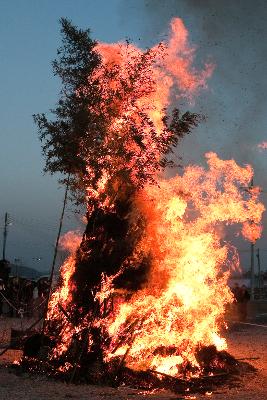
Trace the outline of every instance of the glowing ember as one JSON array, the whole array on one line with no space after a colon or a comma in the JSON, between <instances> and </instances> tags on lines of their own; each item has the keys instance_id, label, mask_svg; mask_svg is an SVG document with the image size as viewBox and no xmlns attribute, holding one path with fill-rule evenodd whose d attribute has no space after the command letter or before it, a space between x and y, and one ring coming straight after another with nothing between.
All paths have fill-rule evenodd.
<instances>
[{"instance_id":1,"label":"glowing ember","mask_svg":"<svg viewBox=\"0 0 267 400\"><path fill-rule=\"evenodd\" d=\"M257 147L260 149L265 150L267 149L267 142L265 141L261 142L260 145L259 143Z\"/></svg>"}]
</instances>

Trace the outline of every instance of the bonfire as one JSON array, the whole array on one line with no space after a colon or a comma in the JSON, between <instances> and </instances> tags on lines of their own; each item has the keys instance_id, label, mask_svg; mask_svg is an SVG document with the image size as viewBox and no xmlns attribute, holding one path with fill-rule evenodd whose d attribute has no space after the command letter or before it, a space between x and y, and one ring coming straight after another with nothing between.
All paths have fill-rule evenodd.
<instances>
[{"instance_id":1,"label":"bonfire","mask_svg":"<svg viewBox=\"0 0 267 400\"><path fill-rule=\"evenodd\" d=\"M227 346L223 333L227 327L225 320L225 308L234 300L227 283L231 270L239 268L238 254L234 247L224 239L227 226L234 225L237 233L252 243L260 237L263 206L258 199L260 190L256 187L246 192L242 188L249 187L254 172L249 165L239 167L234 160L221 160L213 151L205 155L207 166L188 165L182 173L168 178L168 168L172 161L169 156L181 138L199 122L199 116L188 112L181 114L176 108L169 117L171 104L185 98L192 104L199 91L207 88L207 81L214 67L207 63L200 72L193 67L196 48L189 45L188 33L182 21L176 18L171 21L169 40L145 51L129 43L107 44L93 42L92 48L98 58L97 66L83 82L76 83L72 95L76 102L87 100L85 111L90 115L90 124L82 132L77 143L69 145L69 150L76 153L67 159L65 171L83 187L83 201L86 205L86 230L80 237L72 233L66 236L63 243L72 250L70 255L61 268L60 282L50 298L44 333L49 339L48 353L37 356L37 365L73 380L119 384L124 382L146 387L157 386L166 379L187 383L201 378L224 374L236 365L236 361L226 352ZM43 115L36 118L40 128L51 134L59 128L59 124L48 122ZM77 170L70 161L74 156L82 160L83 167ZM50 164L59 153L49 153L51 141L45 147ZM91 102L92 90L97 86L98 102ZM63 20L63 30L70 29L70 24Z\"/></svg>"}]
</instances>

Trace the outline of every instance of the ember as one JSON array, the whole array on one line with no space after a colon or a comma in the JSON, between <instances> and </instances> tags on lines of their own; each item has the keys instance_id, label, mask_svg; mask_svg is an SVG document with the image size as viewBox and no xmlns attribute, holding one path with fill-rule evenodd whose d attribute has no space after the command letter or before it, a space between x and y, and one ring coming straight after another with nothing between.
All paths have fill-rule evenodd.
<instances>
[{"instance_id":1,"label":"ember","mask_svg":"<svg viewBox=\"0 0 267 400\"><path fill-rule=\"evenodd\" d=\"M85 186L87 206L87 226L81 242L71 235L72 253L61 268L61 283L50 299L45 332L53 344L42 365L57 375L65 375L71 379L114 384L126 383L143 388L164 387L171 382L174 389L194 387L196 380L220 377L237 370L237 362L226 352L227 344L221 333L226 327L224 320L225 306L233 301L227 282L230 270L239 266L238 254L224 238L227 225L236 225L246 240L255 241L261 234L261 217L265 207L258 201L259 187L247 192L239 188L249 186L253 173L251 166L238 166L234 160L222 160L214 153L206 154L207 168L192 165L185 168L183 174L167 179L164 175L164 168L170 164L167 155L183 135L189 132L199 119L188 112L181 116L177 109L173 112L172 122L168 123L167 110L171 97L187 97L191 102L196 93L205 86L213 67L208 64L201 73L193 69L194 49L189 46L187 32L181 20L173 19L169 41L144 52L130 44L97 44L95 50L101 54L102 63L88 79L88 85L76 87L75 96L88 98L92 82L100 84L101 101L96 108L89 104L87 111L97 119L107 114L111 118L103 124L104 133L96 139L93 127L91 141L99 153L96 170L91 156L81 141L78 155L83 157L86 167L81 179ZM25 357L24 362L33 365L33 361ZM110 96L116 92L116 101Z\"/></svg>"}]
</instances>

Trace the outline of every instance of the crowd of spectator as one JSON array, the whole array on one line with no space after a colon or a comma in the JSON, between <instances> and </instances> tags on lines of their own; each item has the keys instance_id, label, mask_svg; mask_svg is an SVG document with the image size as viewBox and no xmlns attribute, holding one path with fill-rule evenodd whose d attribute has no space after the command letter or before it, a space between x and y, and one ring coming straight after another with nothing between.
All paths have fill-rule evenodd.
<instances>
[{"instance_id":1,"label":"crowd of spectator","mask_svg":"<svg viewBox=\"0 0 267 400\"><path fill-rule=\"evenodd\" d=\"M4 315L10 317L29 317L41 314L43 310L49 289L49 281L48 277L42 277L37 280L33 280L17 276L10 276L10 272L9 263L5 260L0 260L0 317Z\"/></svg>"}]
</instances>

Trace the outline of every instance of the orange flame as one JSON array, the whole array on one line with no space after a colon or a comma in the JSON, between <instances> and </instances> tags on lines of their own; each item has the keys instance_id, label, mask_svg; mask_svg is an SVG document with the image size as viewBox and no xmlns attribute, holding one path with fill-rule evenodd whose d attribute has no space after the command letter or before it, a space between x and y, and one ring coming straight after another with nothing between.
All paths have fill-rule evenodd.
<instances>
[{"instance_id":1,"label":"orange flame","mask_svg":"<svg viewBox=\"0 0 267 400\"><path fill-rule=\"evenodd\" d=\"M152 369L162 373L178 376L188 362L200 371L195 355L199 347L214 344L219 351L227 347L226 342L220 333L224 323L225 306L232 301L232 295L228 287L227 282L231 268L238 268L239 262L236 252L231 256L232 246L224 240L224 226L237 224L244 238L251 241L259 238L261 231L261 220L264 207L258 200L260 192L258 186L244 192L243 187L249 187L253 172L251 166L239 167L234 160L221 161L215 153L206 153L208 169L200 166L187 166L182 176L176 176L168 180L158 179L157 185L148 185L136 194L132 218L134 222L137 213L142 214L146 222L145 232L136 249L136 258L140 254L149 255L152 260L151 268L146 285L126 300L122 291L116 291L112 282L115 276L108 277L103 274L101 289L96 296L100 303L113 300L113 313L95 321L94 325L99 327L112 338L110 344L104 348L105 360L109 361L116 357L124 357L128 366L133 369ZM75 327L58 308L59 303L65 310L71 303L72 282L71 277L74 271L75 257L73 253L62 267L62 286L53 294L50 304L49 318L61 320L61 339L58 346L54 351L53 357L57 357L67 351L74 334L79 334L89 322L90 316ZM78 245L80 240L71 233L62 241L68 243L67 237Z\"/></svg>"},{"instance_id":2,"label":"orange flame","mask_svg":"<svg viewBox=\"0 0 267 400\"><path fill-rule=\"evenodd\" d=\"M266 150L267 148L267 142L265 141L262 142L257 145L258 148L262 150Z\"/></svg>"},{"instance_id":3,"label":"orange flame","mask_svg":"<svg viewBox=\"0 0 267 400\"><path fill-rule=\"evenodd\" d=\"M47 317L48 320L54 320L61 321L61 335L60 333L61 340L60 344L54 350L53 357L57 357L68 349L69 344L72 337L75 333L79 332L79 329L73 326L70 320L64 315L59 307L60 307L66 310L72 301L72 296L73 284L71 279L75 269L75 259L76 253L81 241L81 234L76 231L71 231L60 237L60 245L62 249L70 251L70 255L63 264L60 269L61 283L59 287L54 291L50 299Z\"/></svg>"},{"instance_id":4,"label":"orange flame","mask_svg":"<svg viewBox=\"0 0 267 400\"><path fill-rule=\"evenodd\" d=\"M195 48L189 45L188 34L183 22L180 18L173 18L170 25L170 32L168 40L153 47L151 51L157 61L152 63L145 80L143 84L155 82L153 91L148 94L145 87L136 89L143 90L143 95L139 100L138 104L148 115L158 130L158 134L162 134L162 119L164 116L164 110L170 103L172 90L175 89L175 98L184 97L192 101L201 89L207 89L207 80L212 74L215 65L206 62L205 68L201 71L197 71L193 66L195 57ZM133 62L145 52L132 44L118 43L113 44L99 43L95 48L102 56L105 66L117 64L120 68L122 77L129 75L129 67L131 63L136 68ZM134 110L127 110L128 117ZM115 86L118 82L112 82ZM117 121L118 124L123 121Z\"/></svg>"},{"instance_id":5,"label":"orange flame","mask_svg":"<svg viewBox=\"0 0 267 400\"><path fill-rule=\"evenodd\" d=\"M136 206L146 218L146 232L139 246L141 251L152 256L152 267L147 285L141 290L133 294L130 301L119 303L115 313L106 321L101 322L112 338L112 343L106 352L107 360L127 353L127 365L134 369L152 369L173 375L179 375L180 367L187 362L197 366L195 355L199 346L215 344L219 350L226 348L226 342L220 335L226 303L232 302L232 295L227 285L230 262L239 262L234 259L228 260L230 245L224 239L219 225L242 224L242 233L246 239L251 240L250 221L253 219L255 239L260 235L260 222L264 206L257 200L256 189L250 197L240 190L240 186L249 185L252 175L252 169L248 166L240 167L233 160L221 161L214 152L206 154L209 169L206 171L203 167L191 166L186 168L183 176L177 176L169 180L158 181L158 186L148 186L136 197ZM131 345L116 346L132 323L134 327Z\"/></svg>"},{"instance_id":6,"label":"orange flame","mask_svg":"<svg viewBox=\"0 0 267 400\"><path fill-rule=\"evenodd\" d=\"M230 257L232 247L223 239L226 225L238 225L245 239L253 241L259 238L261 231L260 223L264 207L258 200L259 189L244 191L242 187L248 187L253 174L251 166L240 167L232 160L223 161L214 153L207 153L208 169L198 166L188 166L182 175L166 180L157 178L154 170L156 184L146 186L135 195L132 217L133 225L137 215L142 215L145 221L145 230L133 256L146 255L152 260L148 279L143 288L134 293L125 293L117 291L113 285L113 277L102 275L101 288L95 298L100 302L113 301L113 313L90 322L102 330L103 336L111 338L104 346L105 361L121 356L129 367L137 370L150 369L178 376L185 365L190 363L200 371L195 355L199 347L214 344L220 350L226 348L226 343L220 333L224 322L223 318L226 304L232 302L232 295L227 285L230 268L238 267L238 257L236 252ZM170 132L163 128L162 119L175 89L177 97L186 97L191 101L201 88L206 87L206 80L211 75L213 67L207 64L201 73L193 67L195 51L188 43L188 34L181 20L176 18L171 21L171 33L168 41L153 48L151 62L148 68L142 71L141 57L147 54L133 45L117 44L98 44L97 49L102 55L104 65L95 78L102 81L102 96L109 96L109 91L119 89L120 81L105 78L110 65L117 65L124 85L129 83L138 63L142 79L134 89L136 96L135 101L129 96L112 103L103 102L103 107L113 107L121 117L112 120L105 140L107 149L106 160L112 161L110 171L104 170L95 189L88 187L88 197L104 200L102 205L112 207L113 199L108 195L112 174L122 162L119 156L111 158L114 144L123 143L121 149L131 149L132 155L128 166L134 177L135 171L134 166L137 158L145 170L150 167L148 161L151 157L159 160L162 152L151 135L155 133L167 139ZM90 316L74 327L66 315L59 310L58 306L71 309L73 283L71 279L75 265L75 253L62 266L62 286L53 295L50 303L49 318L61 321L60 341L52 356L56 357L68 350L73 334L79 334L89 321ZM142 111L153 124L153 130L148 123L144 128L144 151L133 141L128 140L127 127L130 121L140 125L137 109ZM92 176L94 172L88 165L87 173ZM99 113L106 111L100 108ZM103 161L100 155L99 164Z\"/></svg>"}]
</instances>

